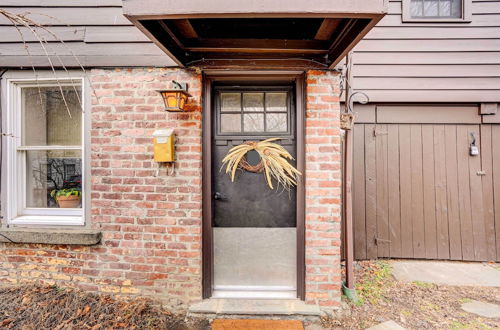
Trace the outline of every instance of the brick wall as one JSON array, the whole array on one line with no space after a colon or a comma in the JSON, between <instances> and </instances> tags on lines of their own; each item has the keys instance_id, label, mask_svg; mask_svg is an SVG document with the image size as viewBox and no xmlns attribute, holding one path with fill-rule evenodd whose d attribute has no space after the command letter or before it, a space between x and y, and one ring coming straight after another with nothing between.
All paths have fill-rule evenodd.
<instances>
[{"instance_id":1,"label":"brick wall","mask_svg":"<svg viewBox=\"0 0 500 330\"><path fill-rule=\"evenodd\" d=\"M309 71L307 75L306 133L306 207L305 211L306 235L306 302L311 303L318 303L323 309L332 309L338 307L340 303L341 269L340 265L341 177L341 143L339 123L340 106L339 99L339 78L337 73L329 71Z\"/></svg>"},{"instance_id":2,"label":"brick wall","mask_svg":"<svg viewBox=\"0 0 500 330\"><path fill-rule=\"evenodd\" d=\"M87 290L129 295L149 296L162 300L168 305L181 308L201 299L201 75L179 69L127 69L105 70L97 69L90 72L95 95L92 108L91 149L91 227L103 232L102 244L94 247L4 244L0 244L0 284L18 284L36 280L64 286L75 286ZM340 149L338 78L334 72L310 71L307 78L306 149L306 299L308 303L318 303L324 308L335 308L340 301ZM152 161L152 131L164 128L174 128L176 133L176 169L174 175L168 175L168 169ZM163 109L163 103L156 90L168 87L167 82L172 80L187 82L192 96L189 106L195 111L184 114L167 113Z\"/></svg>"},{"instance_id":3,"label":"brick wall","mask_svg":"<svg viewBox=\"0 0 500 330\"><path fill-rule=\"evenodd\" d=\"M0 250L0 281L4 283L20 283L38 280L59 285L80 287L87 290L129 295L134 294L155 297L174 307L201 299L201 75L178 69L117 69L113 70L93 70L90 74L95 96L92 107L91 148L91 215L88 219L92 228L101 230L103 234L102 245L93 247L3 244ZM167 168L159 166L152 158L152 134L154 129L174 128L176 133L176 169L174 175L168 175ZM189 106L195 111L188 114L169 113L164 111L163 102L156 90L169 87L167 83L172 80L187 82L192 96Z\"/></svg>"}]
</instances>

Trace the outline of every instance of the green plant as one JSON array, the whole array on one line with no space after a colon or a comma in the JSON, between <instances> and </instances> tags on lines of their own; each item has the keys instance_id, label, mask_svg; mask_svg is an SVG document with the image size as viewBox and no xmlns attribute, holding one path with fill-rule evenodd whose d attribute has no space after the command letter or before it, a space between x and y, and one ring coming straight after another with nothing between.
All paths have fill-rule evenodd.
<instances>
[{"instance_id":1,"label":"green plant","mask_svg":"<svg viewBox=\"0 0 500 330\"><path fill-rule=\"evenodd\" d=\"M55 189L51 191L50 196L54 198L56 200L59 198L57 197L65 196L63 197L76 196L81 197L81 190L77 188L69 188L65 189L58 189L60 190Z\"/></svg>"}]
</instances>

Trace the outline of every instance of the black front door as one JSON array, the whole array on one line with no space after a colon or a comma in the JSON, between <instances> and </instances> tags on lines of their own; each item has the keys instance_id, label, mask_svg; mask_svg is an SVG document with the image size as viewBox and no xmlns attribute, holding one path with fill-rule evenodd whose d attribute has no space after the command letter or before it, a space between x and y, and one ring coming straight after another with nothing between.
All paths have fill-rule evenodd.
<instances>
[{"instance_id":1,"label":"black front door","mask_svg":"<svg viewBox=\"0 0 500 330\"><path fill-rule=\"evenodd\" d=\"M212 159L214 250L214 297L296 297L296 189L286 190L281 186L271 189L267 184L263 173L256 173L242 169L237 170L234 183L222 167L222 160L232 147L251 141L260 141L270 138L281 138L275 142L281 144L294 158L296 154L296 129L292 86L263 86L249 87L219 86L214 88ZM248 164L253 165L260 163L260 156L255 152L249 152L246 157Z\"/></svg>"}]
</instances>

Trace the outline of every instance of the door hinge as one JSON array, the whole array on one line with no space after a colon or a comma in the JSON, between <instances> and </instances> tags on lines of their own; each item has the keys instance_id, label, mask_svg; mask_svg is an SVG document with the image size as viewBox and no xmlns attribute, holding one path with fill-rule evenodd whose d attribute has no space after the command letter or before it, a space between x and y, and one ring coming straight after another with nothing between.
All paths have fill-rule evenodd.
<instances>
[{"instance_id":1,"label":"door hinge","mask_svg":"<svg viewBox=\"0 0 500 330\"><path fill-rule=\"evenodd\" d=\"M486 172L482 170L478 171L475 173L479 176L485 176L486 174Z\"/></svg>"}]
</instances>

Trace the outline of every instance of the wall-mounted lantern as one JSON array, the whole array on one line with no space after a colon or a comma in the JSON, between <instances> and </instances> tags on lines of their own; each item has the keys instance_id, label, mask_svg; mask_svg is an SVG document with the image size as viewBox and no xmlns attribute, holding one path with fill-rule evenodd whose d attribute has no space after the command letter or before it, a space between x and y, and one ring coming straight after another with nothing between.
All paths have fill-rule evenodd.
<instances>
[{"instance_id":1,"label":"wall-mounted lantern","mask_svg":"<svg viewBox=\"0 0 500 330\"><path fill-rule=\"evenodd\" d=\"M165 110L171 112L181 112L186 111L185 108L187 101L187 99L192 96L186 91L188 87L186 83L179 83L175 81L172 81L174 88L172 89L162 90L158 91L162 96L165 106Z\"/></svg>"}]
</instances>

